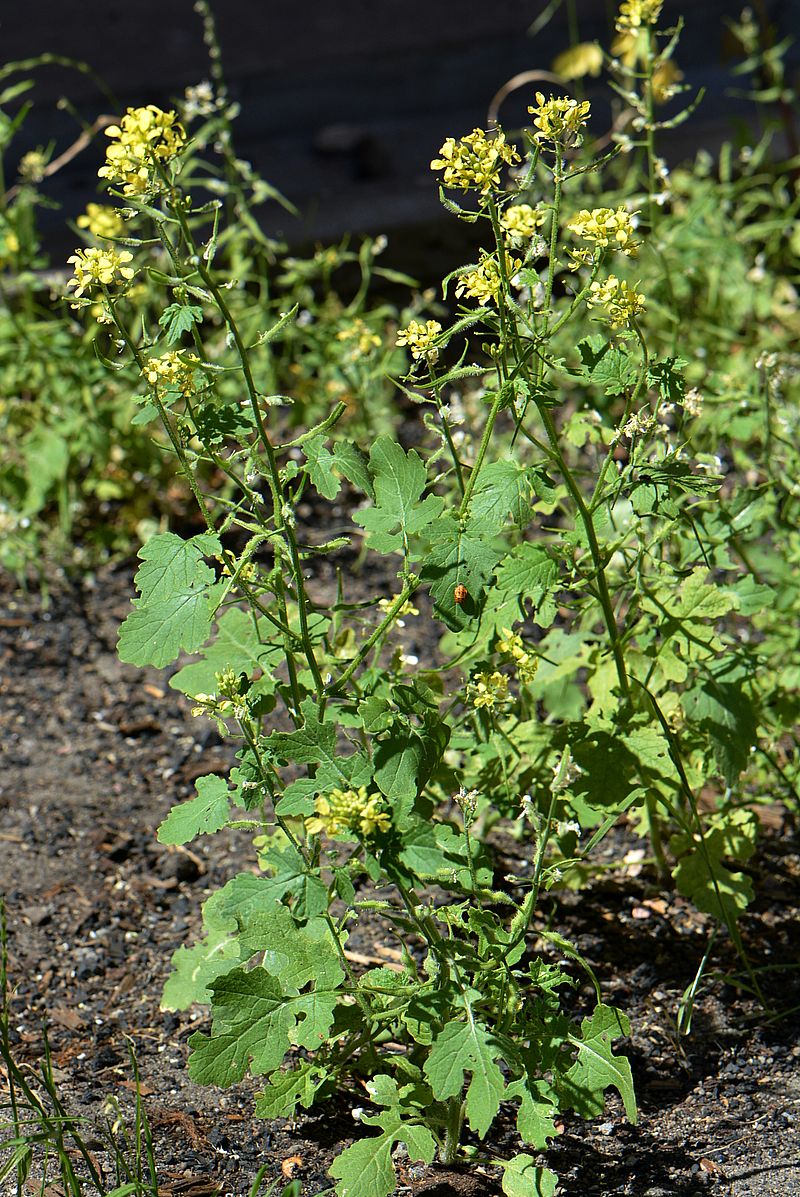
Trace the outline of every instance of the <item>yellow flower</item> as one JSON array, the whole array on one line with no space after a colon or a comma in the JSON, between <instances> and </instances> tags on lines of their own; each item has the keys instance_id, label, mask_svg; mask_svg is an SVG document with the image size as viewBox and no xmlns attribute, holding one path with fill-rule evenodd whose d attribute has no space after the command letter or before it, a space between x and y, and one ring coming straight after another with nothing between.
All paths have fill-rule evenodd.
<instances>
[{"instance_id":1,"label":"yellow flower","mask_svg":"<svg viewBox=\"0 0 800 1197\"><path fill-rule=\"evenodd\" d=\"M603 283L595 281L591 284L590 293L586 301L588 307L605 306L612 329L626 326L645 309L645 297L611 274Z\"/></svg>"},{"instance_id":2,"label":"yellow flower","mask_svg":"<svg viewBox=\"0 0 800 1197\"><path fill-rule=\"evenodd\" d=\"M655 68L652 78L652 89L654 101L659 104L668 102L678 91L678 85L683 78L683 73L677 65L669 59L662 62Z\"/></svg>"},{"instance_id":3,"label":"yellow flower","mask_svg":"<svg viewBox=\"0 0 800 1197\"><path fill-rule=\"evenodd\" d=\"M615 22L615 27L619 33L623 33L629 30L637 30L643 26L651 26L655 24L661 12L664 0L622 0Z\"/></svg>"},{"instance_id":4,"label":"yellow flower","mask_svg":"<svg viewBox=\"0 0 800 1197\"><path fill-rule=\"evenodd\" d=\"M476 269L461 276L456 287L456 295L477 299L481 306L495 302L502 288L502 278L499 265L496 259L490 255L484 254L480 263ZM521 261L506 256L506 274L509 279L521 268Z\"/></svg>"},{"instance_id":5,"label":"yellow flower","mask_svg":"<svg viewBox=\"0 0 800 1197\"><path fill-rule=\"evenodd\" d=\"M433 365L438 360L439 352L433 343L442 331L442 326L438 321L429 320L424 323L412 319L406 327L398 330L396 341L397 346L408 346L411 352L412 358L416 360L425 359Z\"/></svg>"},{"instance_id":6,"label":"yellow flower","mask_svg":"<svg viewBox=\"0 0 800 1197\"><path fill-rule=\"evenodd\" d=\"M0 227L0 264L7 264L13 256L19 252L20 246L19 240L15 231L9 227Z\"/></svg>"},{"instance_id":7,"label":"yellow flower","mask_svg":"<svg viewBox=\"0 0 800 1197\"><path fill-rule=\"evenodd\" d=\"M518 248L527 240L532 239L547 220L549 213L547 209L534 208L528 204L515 204L507 207L501 216L499 222L508 244L514 248Z\"/></svg>"},{"instance_id":8,"label":"yellow flower","mask_svg":"<svg viewBox=\"0 0 800 1197\"><path fill-rule=\"evenodd\" d=\"M515 633L509 628L502 628L502 636L497 642L497 650L503 654L515 657L524 651L523 643L519 634Z\"/></svg>"},{"instance_id":9,"label":"yellow flower","mask_svg":"<svg viewBox=\"0 0 800 1197\"><path fill-rule=\"evenodd\" d=\"M374 348L380 348L382 343L380 337L371 330L361 318L356 318L351 325L346 326L337 332L337 340L354 342L351 352L351 356L354 360L359 357L368 355Z\"/></svg>"},{"instance_id":10,"label":"yellow flower","mask_svg":"<svg viewBox=\"0 0 800 1197\"><path fill-rule=\"evenodd\" d=\"M412 616L419 616L419 610L415 607L410 599L404 602L397 613L399 617L407 615ZM378 608L387 614L396 600L392 598L383 598L378 601Z\"/></svg>"},{"instance_id":11,"label":"yellow flower","mask_svg":"<svg viewBox=\"0 0 800 1197\"><path fill-rule=\"evenodd\" d=\"M646 52L646 47L637 35L629 31L618 34L611 44L611 54L627 68L632 68L643 58Z\"/></svg>"},{"instance_id":12,"label":"yellow flower","mask_svg":"<svg viewBox=\"0 0 800 1197\"><path fill-rule=\"evenodd\" d=\"M109 239L121 236L125 229L125 223L116 209L110 206L93 203L89 203L85 213L78 217L76 223L79 228L84 228L94 237Z\"/></svg>"},{"instance_id":13,"label":"yellow flower","mask_svg":"<svg viewBox=\"0 0 800 1197\"><path fill-rule=\"evenodd\" d=\"M499 130L493 135L475 128L472 133L463 137L457 142L452 138L448 138L439 151L440 157L431 161L431 169L444 172L443 181L445 187L465 190L478 189L483 196L499 186L502 164L513 165L521 160L515 149L506 143L504 133Z\"/></svg>"},{"instance_id":14,"label":"yellow flower","mask_svg":"<svg viewBox=\"0 0 800 1197\"><path fill-rule=\"evenodd\" d=\"M344 791L336 788L316 798L314 804L316 814L305 820L306 829L311 834L324 834L331 836L354 834L364 838L369 838L379 831L384 832L390 828L390 814L382 808L383 796L377 793L368 794L365 786Z\"/></svg>"},{"instance_id":15,"label":"yellow flower","mask_svg":"<svg viewBox=\"0 0 800 1197\"><path fill-rule=\"evenodd\" d=\"M590 103L586 101L579 102L570 98L555 98L551 95L548 101L541 92L536 92L536 106L528 106L528 112L534 116L535 140L540 143L548 141L566 148L581 146L583 138L581 131L586 124L590 111Z\"/></svg>"},{"instance_id":16,"label":"yellow flower","mask_svg":"<svg viewBox=\"0 0 800 1197\"><path fill-rule=\"evenodd\" d=\"M601 248L607 248L611 243L613 248L621 249L627 256L636 256L639 244L633 240L635 214L630 213L623 207L618 207L615 211L609 208L598 208L591 211L581 210L567 225L568 230L585 239L592 241Z\"/></svg>"},{"instance_id":17,"label":"yellow flower","mask_svg":"<svg viewBox=\"0 0 800 1197\"><path fill-rule=\"evenodd\" d=\"M568 81L584 77L588 75L595 77L599 75L602 69L603 61L603 51L597 42L577 44L557 56L552 65L553 72Z\"/></svg>"},{"instance_id":18,"label":"yellow flower","mask_svg":"<svg viewBox=\"0 0 800 1197\"><path fill-rule=\"evenodd\" d=\"M68 290L74 288L74 296L77 300L88 290L100 285L111 286L124 283L133 278L135 271L126 264L132 260L132 254L126 251L92 247L85 250L80 249L67 260L73 264L73 276L67 283Z\"/></svg>"},{"instance_id":19,"label":"yellow flower","mask_svg":"<svg viewBox=\"0 0 800 1197\"><path fill-rule=\"evenodd\" d=\"M165 112L153 104L145 107L129 108L118 125L111 125L104 131L113 142L107 147L105 164L98 172L99 176L108 179L110 183L121 185L124 193L134 195L147 191L151 186L156 163L165 163L176 157L182 150L186 141L186 134L174 111Z\"/></svg>"},{"instance_id":20,"label":"yellow flower","mask_svg":"<svg viewBox=\"0 0 800 1197\"><path fill-rule=\"evenodd\" d=\"M507 628L502 628L502 636L497 642L497 651L511 657L517 670L517 674L521 682L528 683L534 680L538 667L538 658L525 650L522 639L518 634Z\"/></svg>"},{"instance_id":21,"label":"yellow flower","mask_svg":"<svg viewBox=\"0 0 800 1197\"><path fill-rule=\"evenodd\" d=\"M146 364L142 373L147 382L154 388L171 388L179 390L185 397L194 391L193 374L195 367L199 365L199 359L194 354L171 351L157 357L151 358Z\"/></svg>"},{"instance_id":22,"label":"yellow flower","mask_svg":"<svg viewBox=\"0 0 800 1197\"><path fill-rule=\"evenodd\" d=\"M467 697L476 709L486 708L490 709L507 701L509 681L507 676L498 671L477 673L467 686Z\"/></svg>"},{"instance_id":23,"label":"yellow flower","mask_svg":"<svg viewBox=\"0 0 800 1197\"><path fill-rule=\"evenodd\" d=\"M519 680L523 683L528 684L534 681L538 668L539 658L527 652L524 652L515 657L515 663Z\"/></svg>"}]
</instances>

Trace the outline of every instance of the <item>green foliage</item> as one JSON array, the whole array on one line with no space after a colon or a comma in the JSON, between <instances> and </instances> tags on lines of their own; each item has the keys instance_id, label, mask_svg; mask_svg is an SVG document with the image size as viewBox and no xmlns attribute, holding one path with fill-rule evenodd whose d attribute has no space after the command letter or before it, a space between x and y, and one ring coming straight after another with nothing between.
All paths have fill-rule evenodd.
<instances>
[{"instance_id":1,"label":"green foliage","mask_svg":"<svg viewBox=\"0 0 800 1197\"><path fill-rule=\"evenodd\" d=\"M195 652L204 645L210 633L214 611L214 590L216 575L202 558L221 550L217 536L204 534L184 541L172 532L153 536L138 554L144 562L134 579L141 594L120 630L119 653L121 660L140 665L151 664L161 668L176 659L181 651Z\"/></svg>"},{"instance_id":2,"label":"green foliage","mask_svg":"<svg viewBox=\"0 0 800 1197\"><path fill-rule=\"evenodd\" d=\"M557 1177L524 1150L546 1151L563 1109L594 1118L615 1089L631 1122L637 1116L630 1065L614 1043L630 1034L626 1015L604 1004L593 972L555 926L533 936L544 894L591 876L596 846L622 815L650 841L650 868L724 928L743 956L738 923L754 891L743 869L756 844L755 795L780 793L797 803L800 642L797 627L797 365L782 345L797 322L777 215L791 200L786 170L758 160L667 174L657 155L656 85L679 44L676 35L648 27L612 69L628 114L623 153L606 162L580 146L582 110L570 108L566 137L548 100L518 145L526 160L512 189L498 172L509 143L476 133L443 149L447 209L481 239L481 259L450 274L459 311L408 305L398 337L395 309L366 303L380 245L318 249L310 259L287 259L261 233L248 205L272 193L226 156L227 207L192 200L224 118L210 119L187 145L145 163L141 195L128 196L141 237L134 268L149 279L143 300L133 280L88 287L78 306L100 305L99 355L113 333L142 424L156 422L205 529L193 535L160 530L142 548L135 603L120 632L120 658L138 665L179 666L170 681L239 746L231 778L205 777L159 828L162 843L180 844L229 826L252 833L258 871L241 873L205 902L200 942L176 951L164 1006L210 1005L210 1026L191 1037L190 1075L226 1087L249 1074L262 1078L257 1113L285 1118L331 1098L371 1102L357 1114L366 1131L333 1162L337 1197L387 1197L396 1186L394 1155L401 1142L412 1161L455 1163L467 1129L488 1148L507 1197L553 1197ZM63 442L47 427L32 429L24 453L45 459L37 481L14 483L35 508L68 468ZM345 947L355 925L400 945L396 967L367 968ZM564 959L589 975L597 999L563 1002ZM509 1159L496 1156L496 1120L512 1109L516 1126ZM360 274L359 292L344 304L330 282L343 266ZM494 829L517 836L517 876ZM784 271L778 288L764 263Z\"/></svg>"}]
</instances>

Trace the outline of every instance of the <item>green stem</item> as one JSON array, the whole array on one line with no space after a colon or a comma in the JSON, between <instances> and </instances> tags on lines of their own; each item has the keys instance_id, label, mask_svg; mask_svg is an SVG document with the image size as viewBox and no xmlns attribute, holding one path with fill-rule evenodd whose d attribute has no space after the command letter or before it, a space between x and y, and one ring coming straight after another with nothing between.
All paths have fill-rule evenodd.
<instances>
[{"instance_id":1,"label":"green stem","mask_svg":"<svg viewBox=\"0 0 800 1197\"><path fill-rule=\"evenodd\" d=\"M586 536L595 570L597 593L609 639L623 698L630 699L630 686L617 624L605 574L605 561L598 541L591 510L587 505L580 488L561 451L553 418L546 406L538 402L538 410L563 477L577 508Z\"/></svg>"},{"instance_id":2,"label":"green stem","mask_svg":"<svg viewBox=\"0 0 800 1197\"><path fill-rule=\"evenodd\" d=\"M285 539L289 552L291 570L293 574L303 650L314 681L318 706L323 705L325 687L310 637L307 613L308 604L299 552L290 517L284 509L282 485L275 451L264 422L250 365L249 357L237 324L220 289L204 264L202 254L198 252L184 209L179 198L172 205L187 245L196 260L196 269L217 306L226 324L237 351L251 408L265 453L268 467L267 479L271 494L276 527Z\"/></svg>"},{"instance_id":3,"label":"green stem","mask_svg":"<svg viewBox=\"0 0 800 1197\"><path fill-rule=\"evenodd\" d=\"M640 344L642 352L642 359L635 386L626 402L623 413L618 425L618 431L623 430L628 421L633 408L644 386L649 368L649 352L640 326L633 316L631 322ZM602 499L602 489L609 468L613 459L613 444L607 455L600 472L589 503L589 512L594 513Z\"/></svg>"},{"instance_id":4,"label":"green stem","mask_svg":"<svg viewBox=\"0 0 800 1197\"><path fill-rule=\"evenodd\" d=\"M546 850L550 837L557 796L555 790L551 789L550 801L544 831L538 848L536 862L530 891L511 922L509 929L509 940L505 955L507 956L527 935L537 904Z\"/></svg>"},{"instance_id":5,"label":"green stem","mask_svg":"<svg viewBox=\"0 0 800 1197\"><path fill-rule=\"evenodd\" d=\"M156 386L150 384L150 392L165 430L209 532L215 533L216 529L204 497L200 490L183 448L170 420L169 414L161 400ZM107 287L103 284L102 289L108 306L120 335L134 358L143 377L146 363L122 322L117 316L115 302Z\"/></svg>"},{"instance_id":6,"label":"green stem","mask_svg":"<svg viewBox=\"0 0 800 1197\"><path fill-rule=\"evenodd\" d=\"M501 386L496 395L488 416L479 448L478 454L467 483L458 512L458 518L463 519L466 515L471 497L488 450L496 420L506 397Z\"/></svg>"},{"instance_id":7,"label":"green stem","mask_svg":"<svg viewBox=\"0 0 800 1197\"><path fill-rule=\"evenodd\" d=\"M448 1099L445 1126L445 1138L441 1156L441 1163L446 1166L450 1166L456 1161L459 1145L464 1113L462 1100L460 1095Z\"/></svg>"},{"instance_id":8,"label":"green stem","mask_svg":"<svg viewBox=\"0 0 800 1197\"><path fill-rule=\"evenodd\" d=\"M429 366L432 387L435 401L454 468L459 489L462 497L465 493L465 485L463 469L451 432L444 405L441 399L440 389L432 366Z\"/></svg>"},{"instance_id":9,"label":"green stem","mask_svg":"<svg viewBox=\"0 0 800 1197\"><path fill-rule=\"evenodd\" d=\"M555 150L556 158L553 172L554 188L553 208L550 235L550 241L548 271L544 305L546 328L549 324L549 315L554 285L556 265L556 256L560 219L561 198L563 177L562 173L563 153L560 145L556 144Z\"/></svg>"},{"instance_id":10,"label":"green stem","mask_svg":"<svg viewBox=\"0 0 800 1197\"><path fill-rule=\"evenodd\" d=\"M645 134L648 169L648 210L651 235L655 230L658 219L658 205L656 201L656 175L655 128L653 80L655 53L653 28L648 27L646 38L646 71L644 83L646 116Z\"/></svg>"},{"instance_id":11,"label":"green stem","mask_svg":"<svg viewBox=\"0 0 800 1197\"><path fill-rule=\"evenodd\" d=\"M407 581L401 593L392 604L383 620L361 647L353 660L336 679L329 683L325 691L327 698L337 694L350 679L360 666L374 646L385 633L394 621L405 603L413 594L420 584L418 578L411 576Z\"/></svg>"}]
</instances>

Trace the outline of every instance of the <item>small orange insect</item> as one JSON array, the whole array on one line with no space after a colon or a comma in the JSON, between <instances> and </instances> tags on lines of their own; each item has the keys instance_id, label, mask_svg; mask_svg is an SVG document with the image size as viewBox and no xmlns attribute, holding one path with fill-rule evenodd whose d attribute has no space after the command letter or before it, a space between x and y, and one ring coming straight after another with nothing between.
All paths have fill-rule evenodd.
<instances>
[{"instance_id":1,"label":"small orange insect","mask_svg":"<svg viewBox=\"0 0 800 1197\"><path fill-rule=\"evenodd\" d=\"M469 596L467 588L463 584L459 583L454 587L453 598L456 605L463 605L463 604Z\"/></svg>"}]
</instances>

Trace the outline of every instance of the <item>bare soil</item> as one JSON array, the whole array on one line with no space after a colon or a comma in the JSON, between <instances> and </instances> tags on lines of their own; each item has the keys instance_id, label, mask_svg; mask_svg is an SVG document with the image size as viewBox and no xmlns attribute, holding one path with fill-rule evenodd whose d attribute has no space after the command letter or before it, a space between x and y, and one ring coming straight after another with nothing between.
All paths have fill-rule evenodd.
<instances>
[{"instance_id":1,"label":"bare soil","mask_svg":"<svg viewBox=\"0 0 800 1197\"><path fill-rule=\"evenodd\" d=\"M186 1038L206 1020L204 1010L177 1016L158 1007L172 951L196 935L202 901L236 872L253 865L246 835L224 834L179 851L158 845L154 831L174 802L190 797L198 775L228 771L232 752L167 684L166 674L123 666L115 657L116 630L132 593L131 570L118 567L51 596L49 605L0 579L0 887L9 908L14 1052L19 1061L35 1064L42 1053L42 1020L47 1019L59 1084L67 1107L99 1123L109 1093L130 1104L132 1085L125 1037L135 1042L147 1109L154 1128L163 1197L244 1196L264 1162L269 1176L301 1178L305 1197L327 1191L330 1159L359 1132L344 1098L294 1122L265 1123L252 1117L253 1082L223 1092L195 1086L185 1074ZM600 979L604 997L629 1013L633 1035L624 1047L632 1062L641 1112L639 1126L629 1126L613 1096L604 1116L588 1123L568 1117L544 1160L560 1174L564 1197L800 1197L800 1150L796 1128L800 1113L800 924L800 853L780 808L769 808L759 853L750 866L758 898L741 923L746 947L777 1017L768 1018L749 994L740 962L725 937L717 937L710 969L719 978L703 984L688 1037L676 1032L676 1008L708 945L712 925L636 862L608 873L578 893L551 893L541 914L577 943ZM499 1192L490 1174L401 1167L398 1194L471 1197ZM380 959L383 949L364 928L357 950ZM637 846L624 832L608 848L610 860ZM525 847L509 845L509 866ZM501 1129L489 1149L505 1150Z\"/></svg>"}]
</instances>

